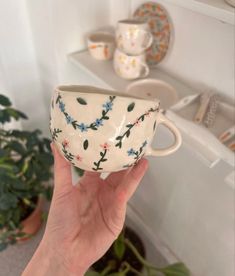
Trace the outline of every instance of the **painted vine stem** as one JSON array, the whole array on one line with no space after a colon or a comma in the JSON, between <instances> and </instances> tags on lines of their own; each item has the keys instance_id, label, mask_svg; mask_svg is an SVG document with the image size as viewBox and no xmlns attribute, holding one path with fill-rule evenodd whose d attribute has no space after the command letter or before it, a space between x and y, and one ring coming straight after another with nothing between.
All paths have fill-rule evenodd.
<instances>
[{"instance_id":1,"label":"painted vine stem","mask_svg":"<svg viewBox=\"0 0 235 276\"><path fill-rule=\"evenodd\" d=\"M140 150L135 150L132 148L127 151L128 156L134 156L134 160L136 160L130 164L124 165L123 168L126 168L131 167L136 164L137 164L137 163L144 155L143 150L146 146L147 145L147 141L145 141L141 146L139 149Z\"/></svg>"},{"instance_id":2,"label":"painted vine stem","mask_svg":"<svg viewBox=\"0 0 235 276\"><path fill-rule=\"evenodd\" d=\"M103 145L99 145L101 146L103 150L99 152L101 153L100 154L101 158L96 162L93 162L94 166L92 169L95 171L101 170L104 169L100 166L101 164L101 163L105 162L109 159L105 158L105 157L107 153L107 152L109 149L110 145L107 144L109 143L104 143Z\"/></svg>"},{"instance_id":3,"label":"painted vine stem","mask_svg":"<svg viewBox=\"0 0 235 276\"><path fill-rule=\"evenodd\" d=\"M151 108L146 112L137 118L137 120L132 124L127 124L126 126L127 130L121 135L116 137L117 142L118 141L115 145L117 147L121 148L122 146L123 140L126 136L127 139L129 137L131 133L131 129L135 126L139 125L142 121L143 122L146 116L149 116L150 113L154 112L159 110L159 107L154 107L156 108Z\"/></svg>"},{"instance_id":4,"label":"painted vine stem","mask_svg":"<svg viewBox=\"0 0 235 276\"><path fill-rule=\"evenodd\" d=\"M107 115L112 108L114 99L117 97L115 96L109 96L109 101L108 101L102 105L103 107L102 111L102 115L93 122L89 124L81 123L79 123L70 116L65 109L65 105L62 100L62 98L60 94L59 93L56 100L56 104L60 105L59 106L59 108L64 115L66 119L67 123L72 125L74 129L79 129L81 132L88 131L88 129L96 130L99 128L97 127L103 126L103 121L105 120L109 120L109 118ZM86 102L82 99L80 97L78 102L81 104L85 104L86 106Z\"/></svg>"},{"instance_id":5,"label":"painted vine stem","mask_svg":"<svg viewBox=\"0 0 235 276\"><path fill-rule=\"evenodd\" d=\"M58 128L53 128L53 130L51 130L52 140L55 141L57 140L58 136L58 134L62 132L63 131Z\"/></svg>"}]
</instances>

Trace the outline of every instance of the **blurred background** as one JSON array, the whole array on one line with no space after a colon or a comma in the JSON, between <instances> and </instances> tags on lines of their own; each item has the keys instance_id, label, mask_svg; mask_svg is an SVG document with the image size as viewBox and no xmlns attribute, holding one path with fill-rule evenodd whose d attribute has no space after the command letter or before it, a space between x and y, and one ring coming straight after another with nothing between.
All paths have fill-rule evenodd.
<instances>
[{"instance_id":1,"label":"blurred background","mask_svg":"<svg viewBox=\"0 0 235 276\"><path fill-rule=\"evenodd\" d=\"M205 276L234 276L234 187L234 152L227 149L225 145L218 146L209 133L207 137L192 127L189 136L184 124L169 112L172 119L183 132L183 145L178 152L173 155L156 160L150 159L150 169L130 203L129 219L146 238L146 244L154 245L158 257L167 263L182 261L190 268L192 275ZM140 0L101 0L97 1L61 0L42 1L30 0L0 0L0 93L10 98L15 108L27 114L28 120L12 121L8 128L18 128L29 131L39 128L45 137L50 138L49 129L49 113L50 99L55 87L60 84L86 84L115 89L129 85L131 81L118 80L116 76L93 72L94 61L84 61L87 47L86 37L90 32L110 26L115 28L118 20L129 18L144 1ZM218 94L223 101L230 104L230 109L234 108L234 37L234 8L222 0L190 0L186 1L174 0L159 0L153 2L160 4L167 10L172 27L171 40L167 54L161 62L151 69L151 78L162 79L176 89L179 100L185 96L210 90ZM19 275L33 253L43 231L42 227L39 234L22 244L10 246L0 253L0 275ZM171 138L165 130L160 128L158 146L170 142ZM232 111L229 121L235 124ZM43 181L53 182L49 176ZM45 143L45 151L50 157ZM48 166L52 165L48 160ZM1 183L5 180L0 178Z\"/></svg>"}]
</instances>

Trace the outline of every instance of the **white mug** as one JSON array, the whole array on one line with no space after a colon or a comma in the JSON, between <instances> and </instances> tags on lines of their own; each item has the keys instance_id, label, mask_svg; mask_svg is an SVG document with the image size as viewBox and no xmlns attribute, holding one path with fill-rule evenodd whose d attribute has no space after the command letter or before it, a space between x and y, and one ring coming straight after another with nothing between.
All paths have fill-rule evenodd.
<instances>
[{"instance_id":1,"label":"white mug","mask_svg":"<svg viewBox=\"0 0 235 276\"><path fill-rule=\"evenodd\" d=\"M138 55L142 53L148 48L150 47L153 41L153 37L150 31L150 29L148 23L143 21L132 19L127 19L129 20L125 20L119 21L117 26L116 33L116 39L117 47L121 50L127 54L132 55Z\"/></svg>"},{"instance_id":2,"label":"white mug","mask_svg":"<svg viewBox=\"0 0 235 276\"><path fill-rule=\"evenodd\" d=\"M64 157L75 166L87 171L106 172L119 171L130 167L134 165L145 155L156 156L165 156L173 153L180 147L182 140L181 135L175 125L160 112L160 103L158 99L151 100L134 97L118 91L107 90L95 87L74 85L72 86L61 86L57 87L52 98L50 127L52 138L60 152ZM152 147L152 141L159 124L162 124L170 130L174 136L174 143L166 148L156 149Z\"/></svg>"},{"instance_id":3,"label":"white mug","mask_svg":"<svg viewBox=\"0 0 235 276\"><path fill-rule=\"evenodd\" d=\"M113 54L115 49L115 39L113 34L102 32L97 32L89 35L87 40L89 53L90 53L92 57L98 60L108 60L113 58Z\"/></svg>"},{"instance_id":4,"label":"white mug","mask_svg":"<svg viewBox=\"0 0 235 276\"><path fill-rule=\"evenodd\" d=\"M133 79L142 78L146 77L149 73L149 68L146 62L145 54L138 55L134 56L128 55L124 53L117 49L116 48L114 55L114 68L116 73L121 77L127 79Z\"/></svg>"}]
</instances>

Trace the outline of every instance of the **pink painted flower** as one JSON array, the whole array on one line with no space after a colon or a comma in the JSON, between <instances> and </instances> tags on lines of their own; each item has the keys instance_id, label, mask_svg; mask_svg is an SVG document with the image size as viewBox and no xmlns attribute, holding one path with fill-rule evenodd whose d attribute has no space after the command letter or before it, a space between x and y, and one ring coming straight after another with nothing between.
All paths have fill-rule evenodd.
<instances>
[{"instance_id":1,"label":"pink painted flower","mask_svg":"<svg viewBox=\"0 0 235 276\"><path fill-rule=\"evenodd\" d=\"M77 155L76 158L77 161L82 161L82 157L79 155Z\"/></svg>"},{"instance_id":2,"label":"pink painted flower","mask_svg":"<svg viewBox=\"0 0 235 276\"><path fill-rule=\"evenodd\" d=\"M64 139L62 143L63 147L65 148L69 146L69 144L68 140Z\"/></svg>"},{"instance_id":3,"label":"pink painted flower","mask_svg":"<svg viewBox=\"0 0 235 276\"><path fill-rule=\"evenodd\" d=\"M99 145L105 150L109 150L110 146L108 143L104 143L103 145Z\"/></svg>"},{"instance_id":4,"label":"pink painted flower","mask_svg":"<svg viewBox=\"0 0 235 276\"><path fill-rule=\"evenodd\" d=\"M138 118L134 123L135 126L139 126L140 124L140 120Z\"/></svg>"},{"instance_id":5,"label":"pink painted flower","mask_svg":"<svg viewBox=\"0 0 235 276\"><path fill-rule=\"evenodd\" d=\"M150 116L150 112L148 111L146 111L145 114L145 116L149 117Z\"/></svg>"}]
</instances>

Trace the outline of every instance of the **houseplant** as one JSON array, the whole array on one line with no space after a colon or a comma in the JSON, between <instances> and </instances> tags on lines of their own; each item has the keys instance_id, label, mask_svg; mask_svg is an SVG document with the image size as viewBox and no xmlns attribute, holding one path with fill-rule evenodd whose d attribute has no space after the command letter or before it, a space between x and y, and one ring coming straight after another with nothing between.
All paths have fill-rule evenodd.
<instances>
[{"instance_id":1,"label":"houseplant","mask_svg":"<svg viewBox=\"0 0 235 276\"><path fill-rule=\"evenodd\" d=\"M136 276L142 276L146 275L151 276L189 276L190 273L187 267L182 263L175 263L162 268L159 268L148 262L145 258L145 250L142 242L138 235L130 228L125 226L119 236L105 255L97 262L92 266L92 270L88 271L85 276Z\"/></svg>"},{"instance_id":2,"label":"houseplant","mask_svg":"<svg viewBox=\"0 0 235 276\"><path fill-rule=\"evenodd\" d=\"M53 158L51 152L49 139L41 137L41 132L37 129L33 131L29 131L14 129L7 129L7 124L13 120L28 119L24 113L13 108L9 99L5 95L0 95L0 250L5 249L9 244L13 244L20 240L24 240L36 232L40 226L41 222L41 215L42 195L48 199L51 197L52 189L44 184L51 178L51 172L50 168L53 163Z\"/></svg>"}]
</instances>

